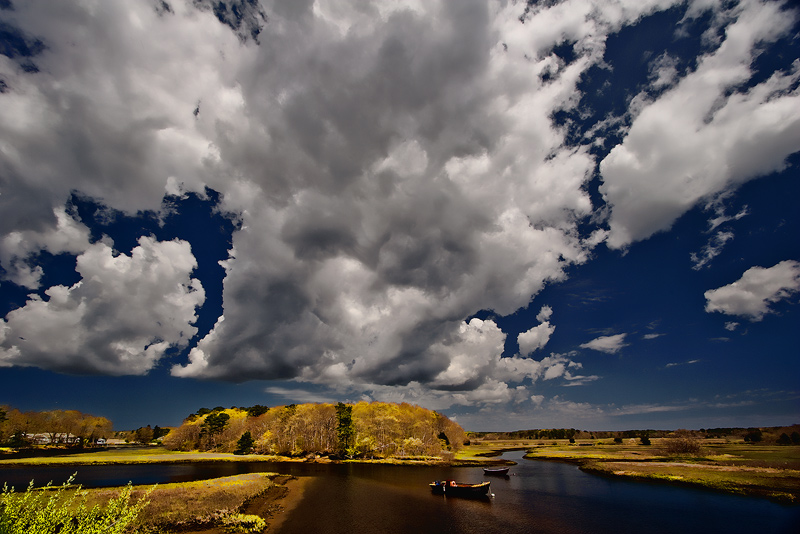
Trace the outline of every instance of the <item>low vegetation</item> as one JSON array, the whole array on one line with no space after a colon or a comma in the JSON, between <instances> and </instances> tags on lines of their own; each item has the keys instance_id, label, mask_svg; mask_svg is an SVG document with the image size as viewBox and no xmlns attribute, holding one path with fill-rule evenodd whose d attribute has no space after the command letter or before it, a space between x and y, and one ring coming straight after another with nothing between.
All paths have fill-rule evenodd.
<instances>
[{"instance_id":1,"label":"low vegetation","mask_svg":"<svg viewBox=\"0 0 800 534\"><path fill-rule=\"evenodd\" d=\"M136 522L140 532L148 533L157 532L161 534L192 529L222 527L232 532L262 532L266 526L263 518L243 512L248 502L276 488L275 478L279 476L274 473L251 473L246 474L192 482L162 484L155 487L150 494L150 504L143 509ZM102 503L112 498L115 490L111 488L90 490L88 498L91 502ZM151 491L148 487L138 486L133 488L132 494L134 498Z\"/></svg>"},{"instance_id":2,"label":"low vegetation","mask_svg":"<svg viewBox=\"0 0 800 534\"><path fill-rule=\"evenodd\" d=\"M158 485L151 487L129 485L124 488L84 489L70 485L71 479L57 489L49 487L35 489L31 486L24 493L5 488L0 503L0 534L168 534L193 530L218 528L228 532L249 533L262 532L267 526L265 519L257 515L245 513L247 504L254 499L278 488L274 480L278 475L271 473L252 473L201 481Z\"/></svg>"},{"instance_id":3,"label":"low vegetation","mask_svg":"<svg viewBox=\"0 0 800 534\"><path fill-rule=\"evenodd\" d=\"M78 488L68 490L72 481L72 477L55 491L51 491L50 484L40 489L34 489L32 481L25 492L17 492L5 485L0 502L0 534L122 534L131 530L141 511L149 503L147 499L151 490L143 491L136 502L131 502L132 489L130 485L121 490L115 490L103 504L88 504L86 497L87 493Z\"/></svg>"}]
</instances>

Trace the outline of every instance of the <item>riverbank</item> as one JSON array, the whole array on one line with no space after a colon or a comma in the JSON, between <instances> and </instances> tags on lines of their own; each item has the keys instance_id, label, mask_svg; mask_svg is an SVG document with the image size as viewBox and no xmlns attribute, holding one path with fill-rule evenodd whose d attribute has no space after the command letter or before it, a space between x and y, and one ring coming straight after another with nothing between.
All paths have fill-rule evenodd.
<instances>
[{"instance_id":1,"label":"riverbank","mask_svg":"<svg viewBox=\"0 0 800 534\"><path fill-rule=\"evenodd\" d=\"M150 502L141 511L136 521L137 532L144 534L220 534L234 532L274 532L286 516L301 500L305 487L312 479L308 477L300 478L272 473L252 473L191 482L162 484L154 486L134 486L131 495L131 503L143 498ZM103 507L121 491L120 487L109 488L81 489L80 493L89 507L96 505ZM67 490L63 497L70 498L77 490Z\"/></svg>"},{"instance_id":2,"label":"riverbank","mask_svg":"<svg viewBox=\"0 0 800 534\"><path fill-rule=\"evenodd\" d=\"M0 466L10 466L77 465L157 464L162 463L224 462L296 462L305 461L304 459L259 455L236 455L229 453L195 452L170 451L161 447L143 447L127 449L113 449L52 456L37 456L33 457L4 459L0 455Z\"/></svg>"},{"instance_id":3,"label":"riverbank","mask_svg":"<svg viewBox=\"0 0 800 534\"><path fill-rule=\"evenodd\" d=\"M693 455L671 455L666 453L666 439L653 439L651 445L642 445L631 439L619 445L610 440L580 440L572 444L566 440L506 442L491 442L478 444L482 449L500 451L505 447L525 447L527 459L564 461L576 464L584 471L604 476L699 487L734 494L762 497L786 504L800 504L800 447L752 444L719 440L705 440L700 443L700 451Z\"/></svg>"},{"instance_id":4,"label":"riverbank","mask_svg":"<svg viewBox=\"0 0 800 534\"><path fill-rule=\"evenodd\" d=\"M507 463L481 454L453 458L431 457L409 457L367 458L336 460L323 456L296 457L252 454L246 455L236 455L229 453L171 451L160 447L142 447L126 449L112 449L96 451L84 451L71 454L67 454L5 459L0 454L0 466L91 465L143 464L217 462L341 463L366 463L386 465L441 465L464 466L479 466Z\"/></svg>"}]
</instances>

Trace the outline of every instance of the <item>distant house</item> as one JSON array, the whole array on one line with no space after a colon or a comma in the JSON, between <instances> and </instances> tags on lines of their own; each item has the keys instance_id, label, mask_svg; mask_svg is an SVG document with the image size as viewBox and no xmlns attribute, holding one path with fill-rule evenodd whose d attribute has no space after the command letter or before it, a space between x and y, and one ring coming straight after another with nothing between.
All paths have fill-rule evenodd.
<instances>
[{"instance_id":1,"label":"distant house","mask_svg":"<svg viewBox=\"0 0 800 534\"><path fill-rule=\"evenodd\" d=\"M34 444L39 445L46 445L55 443L58 444L73 444L79 442L80 438L70 433L59 433L55 434L45 433L37 433L35 434L30 434L26 437Z\"/></svg>"}]
</instances>

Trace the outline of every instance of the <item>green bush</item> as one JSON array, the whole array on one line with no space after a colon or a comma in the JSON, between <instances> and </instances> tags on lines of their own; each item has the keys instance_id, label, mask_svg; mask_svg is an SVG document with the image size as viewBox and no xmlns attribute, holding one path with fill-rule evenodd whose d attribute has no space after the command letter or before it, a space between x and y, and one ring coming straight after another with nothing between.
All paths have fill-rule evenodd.
<instances>
[{"instance_id":1,"label":"green bush","mask_svg":"<svg viewBox=\"0 0 800 534\"><path fill-rule=\"evenodd\" d=\"M150 502L145 500L152 489L134 504L129 503L133 486L129 484L103 508L96 506L87 508L84 494L79 486L68 494L64 491L72 484L74 474L62 486L54 490L49 482L43 489L34 489L32 481L25 492L19 493L5 485L0 500L0 534L121 534L130 531L141 509Z\"/></svg>"},{"instance_id":2,"label":"green bush","mask_svg":"<svg viewBox=\"0 0 800 534\"><path fill-rule=\"evenodd\" d=\"M256 515L244 514L239 514L237 513L223 518L222 523L226 531L234 533L248 534L253 533L260 533L266 528L267 524L262 518Z\"/></svg>"},{"instance_id":3,"label":"green bush","mask_svg":"<svg viewBox=\"0 0 800 534\"><path fill-rule=\"evenodd\" d=\"M664 441L664 449L666 454L671 455L690 455L699 456L703 451L699 441L690 431L684 430L678 430L669 438Z\"/></svg>"}]
</instances>

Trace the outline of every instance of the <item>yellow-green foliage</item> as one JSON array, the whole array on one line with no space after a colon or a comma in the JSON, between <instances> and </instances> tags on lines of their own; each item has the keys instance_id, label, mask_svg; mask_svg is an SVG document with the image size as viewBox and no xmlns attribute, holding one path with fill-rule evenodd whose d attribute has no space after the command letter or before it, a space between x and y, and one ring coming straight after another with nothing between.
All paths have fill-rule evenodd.
<instances>
[{"instance_id":1,"label":"yellow-green foliage","mask_svg":"<svg viewBox=\"0 0 800 534\"><path fill-rule=\"evenodd\" d=\"M465 440L465 434L462 428L441 414L411 404L376 403L361 402L353 406L353 418L356 430L356 440L358 451L361 455L400 456L437 455L446 450L458 450Z\"/></svg>"},{"instance_id":2,"label":"yellow-green foliage","mask_svg":"<svg viewBox=\"0 0 800 534\"><path fill-rule=\"evenodd\" d=\"M181 528L199 526L209 527L218 526L226 526L232 528L247 528L257 522L249 516L243 516L239 513L245 503L275 486L272 480L276 473L250 473L246 474L198 481L162 484L151 490L140 487L133 487L133 497L150 490L150 503L139 516L137 523L140 529L149 532L160 529ZM87 502L102 505L108 501L116 490L103 488L88 490ZM249 532L245 529L235 532Z\"/></svg>"},{"instance_id":3,"label":"yellow-green foliage","mask_svg":"<svg viewBox=\"0 0 800 534\"><path fill-rule=\"evenodd\" d=\"M50 483L43 489L33 489L33 481L24 493L13 492L13 488L4 487L0 507L0 534L116 534L125 532L136 520L140 512L148 503L148 491L133 505L130 501L132 488L129 484L123 489L103 507L96 505L88 508L85 498L85 493L79 490L64 493L73 480L74 475L55 491L50 491Z\"/></svg>"},{"instance_id":4,"label":"yellow-green foliage","mask_svg":"<svg viewBox=\"0 0 800 534\"><path fill-rule=\"evenodd\" d=\"M54 410L38 412L33 411L23 412L9 406L1 405L0 410L0 434L0 444L9 444L15 448L29 444L27 436L35 434L45 434L50 444L63 444L74 440L85 441L92 441L101 437L110 437L112 426L111 421L104 417L98 417L75 410ZM14 443L13 435L17 435L21 441Z\"/></svg>"},{"instance_id":5,"label":"yellow-green foliage","mask_svg":"<svg viewBox=\"0 0 800 534\"><path fill-rule=\"evenodd\" d=\"M295 456L308 453L329 454L337 449L337 419L336 408L332 403L303 404L274 407L258 417L249 416L245 410L234 409L224 410L230 417L228 425L213 441L203 436L203 424L208 415L190 417L164 439L164 446L174 450L212 450L224 452L234 452L238 440L244 432L249 431L255 440L255 451L260 454ZM410 404L360 402L352 406L352 416L355 432L353 448L347 453L362 457L376 457L435 455L460 449L467 436L460 426L441 414Z\"/></svg>"},{"instance_id":6,"label":"yellow-green foliage","mask_svg":"<svg viewBox=\"0 0 800 534\"><path fill-rule=\"evenodd\" d=\"M260 516L249 514L231 514L223 519L222 523L225 529L230 532L247 534L252 533L260 533L267 527L266 523Z\"/></svg>"},{"instance_id":7,"label":"yellow-green foliage","mask_svg":"<svg viewBox=\"0 0 800 534\"><path fill-rule=\"evenodd\" d=\"M174 429L164 438L163 443L168 449L185 451L196 450L213 450L221 452L234 452L236 442L243 433L249 429L247 425L248 415L246 411L237 408L233 408L220 411L230 416L221 434L211 435L203 432L203 426L210 413L195 417L186 419L180 427Z\"/></svg>"}]
</instances>

